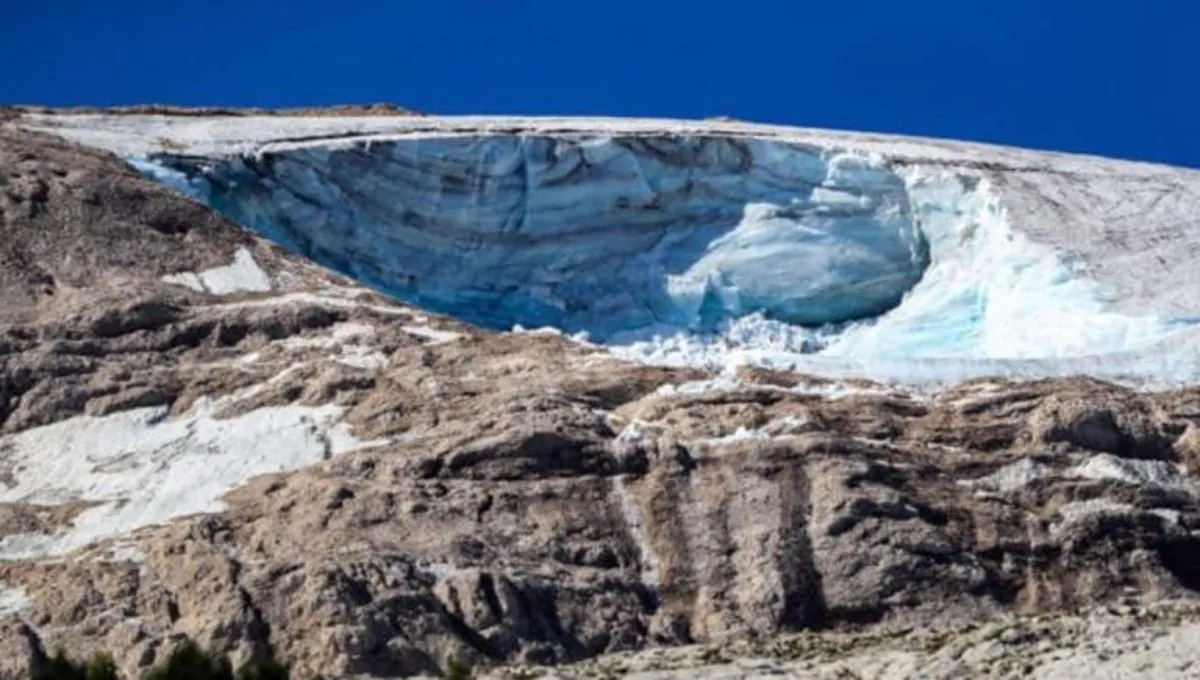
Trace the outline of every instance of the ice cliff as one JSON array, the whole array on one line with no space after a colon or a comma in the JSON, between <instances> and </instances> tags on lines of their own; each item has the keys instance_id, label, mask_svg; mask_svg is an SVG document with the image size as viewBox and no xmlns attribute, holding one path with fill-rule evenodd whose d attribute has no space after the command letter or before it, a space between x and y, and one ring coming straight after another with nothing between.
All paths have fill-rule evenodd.
<instances>
[{"instance_id":1,"label":"ice cliff","mask_svg":"<svg viewBox=\"0 0 1200 680\"><path fill-rule=\"evenodd\" d=\"M151 117L78 117L56 132L118 151L152 177L174 185L265 236L320 263L405 300L490 328L547 327L579 333L628 356L657 363L718 365L740 363L901 379L1002 372L1191 375L1197 363L1188 329L1200 313L1200 287L1185 252L1169 243L1200 204L1200 181L1194 172L1155 166L938 141L849 135L735 124L553 119L288 120L222 119L194 122Z\"/></svg>"},{"instance_id":2,"label":"ice cliff","mask_svg":"<svg viewBox=\"0 0 1200 680\"><path fill-rule=\"evenodd\" d=\"M929 251L911 212L904 184L894 173L850 156L836 156L805 146L768 141L694 137L554 139L547 136L499 136L405 140L346 148L306 147L263 157L242 156L218 163L161 155L154 161L187 176L195 194L233 219L323 264L404 299L489 327L551 326L605 340L617 333L659 324L689 330L714 330L724 322L757 312L782 322L812 327L877 316L896 306L923 275Z\"/></svg>"}]
</instances>

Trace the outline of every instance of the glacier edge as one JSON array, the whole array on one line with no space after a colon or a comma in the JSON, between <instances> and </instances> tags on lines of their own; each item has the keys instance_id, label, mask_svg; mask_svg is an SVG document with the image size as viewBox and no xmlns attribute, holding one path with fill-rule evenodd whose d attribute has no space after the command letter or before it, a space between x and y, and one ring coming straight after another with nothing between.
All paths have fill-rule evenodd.
<instances>
[{"instance_id":1,"label":"glacier edge","mask_svg":"<svg viewBox=\"0 0 1200 680\"><path fill-rule=\"evenodd\" d=\"M519 326L551 326L572 332L592 325L615 353L653 362L716 365L766 365L807 371L904 380L950 379L988 373L1035 376L1076 372L1110 377L1186 381L1197 372L1193 322L1200 317L1200 274L1190 264L1200 247L1200 229L1193 216L1200 203L1200 173L1164 166L956 142L736 123L606 119L439 117L411 120L218 118L195 122L152 116L122 117L57 115L55 132L135 158L163 158L175 151L210 169L238 159L270 165L289 155L353 152L369 155L396 143L434 145L479 138L523 136L575 141L629 137L651 149L664 138L684 137L805 146L826 162L839 156L897 178L913 237L893 238L892 245L921 240L926 254L917 274L902 271L903 286L890 286L877 259L857 258L889 294L837 308L836 288L824 288L832 313L806 317L782 304L756 264L748 264L732 282L723 267L760 247L762 256L745 259L779 269L804 260L810 272L820 271L820 257L801 258L791 237L772 243L770 223L787 201L745 201L735 226L712 237L686 267L662 272L661 296L612 297L591 321L577 315L575 326L561 319L569 306L554 294L525 296ZM939 230L915 205L969 203L977 224ZM819 185L809 193L810 203L830 210L849 201ZM603 328L613 313L639 308L639 320ZM512 306L490 324L502 328L513 315ZM150 131L172 141L170 148L151 142ZM732 247L705 259L710 243ZM616 261L629 256L618 249L609 255ZM373 272L366 268L353 274L362 280ZM885 260L897 263L895 246Z\"/></svg>"},{"instance_id":2,"label":"glacier edge","mask_svg":"<svg viewBox=\"0 0 1200 680\"><path fill-rule=\"evenodd\" d=\"M908 200L900 177L863 159L832 157L807 147L766 142L695 138L559 140L539 137L497 136L392 142L351 149L304 148L277 154L197 163L186 157L156 156L151 176L173 175L175 183L238 222L326 266L411 302L487 327L551 326L601 339L656 323L691 331L713 331L725 321L756 312L787 323L814 326L876 316L895 306L928 266L927 246L908 213Z\"/></svg>"}]
</instances>

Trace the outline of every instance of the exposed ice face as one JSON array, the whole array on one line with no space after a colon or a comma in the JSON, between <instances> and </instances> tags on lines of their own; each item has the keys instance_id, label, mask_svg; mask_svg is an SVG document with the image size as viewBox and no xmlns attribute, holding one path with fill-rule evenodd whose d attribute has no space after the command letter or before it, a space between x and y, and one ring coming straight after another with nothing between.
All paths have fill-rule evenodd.
<instances>
[{"instance_id":1,"label":"exposed ice face","mask_svg":"<svg viewBox=\"0 0 1200 680\"><path fill-rule=\"evenodd\" d=\"M1108 312L1102 302L1109 292L1085 275L1071 259L1050 248L1031 241L1013 227L986 180L966 181L948 172L917 169L905 173L914 212L931 246L932 262L923 279L896 309L869 323L858 324L837 338L826 350L827 355L867 357L967 357L1009 360L1068 358L1099 351L1129 351L1147 347L1182 326L1149 314L1139 316Z\"/></svg>"},{"instance_id":2,"label":"exposed ice face","mask_svg":"<svg viewBox=\"0 0 1200 680\"><path fill-rule=\"evenodd\" d=\"M345 148L304 147L258 158L243 156L220 162L165 158L139 166L148 174L201 198L234 219L320 263L426 307L493 328L553 326L571 332L586 331L595 340L656 324L689 331L713 331L729 320L755 313L790 324L820 325L876 316L895 306L921 276L928 259L927 247L911 217L903 180L895 174L864 159L832 155L806 146L769 141L695 137L562 139L499 135L408 140Z\"/></svg>"},{"instance_id":3,"label":"exposed ice face","mask_svg":"<svg viewBox=\"0 0 1200 680\"><path fill-rule=\"evenodd\" d=\"M1014 225L983 172L912 163L897 171L871 158L776 140L678 135L581 137L496 134L433 136L325 146L304 143L261 154L206 157L161 155L137 162L142 171L204 201L245 225L336 270L423 306L492 328L549 327L587 335L626 357L657 363L722 367L744 364L904 381L947 380L982 374L1035 375L1086 373L1116 378L1151 375L1185 381L1197 374L1196 342L1174 343L1172 337L1188 326L1152 312L1111 312L1104 289L1061 252L1030 240Z\"/></svg>"},{"instance_id":4,"label":"exposed ice face","mask_svg":"<svg viewBox=\"0 0 1200 680\"><path fill-rule=\"evenodd\" d=\"M993 195L987 181L942 170L916 168L903 172L913 216L930 247L930 263L922 278L895 308L878 317L822 328L800 328L753 314L725 323L717 334L693 334L662 328L643 329L618 336L615 351L627 357L658 364L703 366L716 369L742 365L765 366L831 376L851 375L904 382L943 381L988 374L1027 377L1081 373L1140 382L1184 382L1197 378L1198 357L1195 342L1173 342L1194 324L1154 314L1152 310L1140 315L1111 312L1103 304L1110 291L1086 276L1068 256L1047 246L1034 243L1009 224L1007 213Z\"/></svg>"}]
</instances>

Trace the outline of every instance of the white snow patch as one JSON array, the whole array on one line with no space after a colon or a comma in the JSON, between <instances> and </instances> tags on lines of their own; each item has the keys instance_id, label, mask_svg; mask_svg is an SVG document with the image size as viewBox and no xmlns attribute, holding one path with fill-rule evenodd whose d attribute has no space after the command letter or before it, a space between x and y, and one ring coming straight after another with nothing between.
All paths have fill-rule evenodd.
<instances>
[{"instance_id":1,"label":"white snow patch","mask_svg":"<svg viewBox=\"0 0 1200 680\"><path fill-rule=\"evenodd\" d=\"M368 341L376 336L376 329L370 325L358 323L339 323L332 327L328 334L309 337L294 337L281 340L277 344L289 350L309 349L314 348L321 349L336 350L337 354L333 360L344 365L365 370L379 370L388 364L388 357L381 352L357 343L361 341Z\"/></svg>"},{"instance_id":2,"label":"white snow patch","mask_svg":"<svg viewBox=\"0 0 1200 680\"><path fill-rule=\"evenodd\" d=\"M984 491L1001 492L1009 492L1019 490L1038 480L1052 475L1052 470L1046 466L1037 463L1028 457L1002 467L991 474L974 480L961 480L958 484Z\"/></svg>"},{"instance_id":3,"label":"white snow patch","mask_svg":"<svg viewBox=\"0 0 1200 680\"><path fill-rule=\"evenodd\" d=\"M1095 515L1130 515L1139 512L1134 506L1123 503L1118 503L1104 499L1091 499L1093 500L1071 502L1065 504L1059 508L1059 514L1063 519L1062 525L1072 524Z\"/></svg>"},{"instance_id":4,"label":"white snow patch","mask_svg":"<svg viewBox=\"0 0 1200 680\"><path fill-rule=\"evenodd\" d=\"M1189 492L1194 492L1194 487L1178 466L1165 461L1132 459L1127 459L1107 454L1100 454L1090 458L1072 470L1070 476L1094 480L1115 480L1138 486L1152 486Z\"/></svg>"},{"instance_id":5,"label":"white snow patch","mask_svg":"<svg viewBox=\"0 0 1200 680\"><path fill-rule=\"evenodd\" d=\"M412 335L428 340L428 344L443 344L455 341L463 337L460 333L438 329L428 326L407 325L402 327L402 330Z\"/></svg>"},{"instance_id":6,"label":"white snow patch","mask_svg":"<svg viewBox=\"0 0 1200 680\"><path fill-rule=\"evenodd\" d=\"M736 430L723 436L703 439L702 442L708 444L721 444L738 442L743 441L764 440L771 439L772 436L761 430L753 428L747 428L743 426L739 426Z\"/></svg>"},{"instance_id":7,"label":"white snow patch","mask_svg":"<svg viewBox=\"0 0 1200 680\"><path fill-rule=\"evenodd\" d=\"M1181 511L1165 508L1156 508L1149 510L1150 513L1160 517L1166 524L1178 526L1182 515Z\"/></svg>"},{"instance_id":8,"label":"white snow patch","mask_svg":"<svg viewBox=\"0 0 1200 680\"><path fill-rule=\"evenodd\" d=\"M660 396L693 396L716 393L740 391L772 391L811 396L820 396L832 400L853 396L898 396L920 400L926 399L926 395L909 390L902 391L882 385L866 385L840 381L801 381L791 387L745 382L732 372L725 371L710 379L675 383L663 383L653 393Z\"/></svg>"},{"instance_id":9,"label":"white snow patch","mask_svg":"<svg viewBox=\"0 0 1200 680\"><path fill-rule=\"evenodd\" d=\"M107 556L110 560L118 562L129 562L140 565L145 564L147 557L140 547L135 544L126 542L118 542L108 547Z\"/></svg>"},{"instance_id":10,"label":"white snow patch","mask_svg":"<svg viewBox=\"0 0 1200 680\"><path fill-rule=\"evenodd\" d=\"M388 363L388 357L379 351L370 351L357 346L347 346L342 348L340 355L333 360L338 363L353 368L370 371L376 371L385 367Z\"/></svg>"},{"instance_id":11,"label":"white snow patch","mask_svg":"<svg viewBox=\"0 0 1200 680\"><path fill-rule=\"evenodd\" d=\"M167 275L161 278L164 282L182 285L198 292L206 292L217 295L225 295L237 292L267 292L273 289L270 277L259 266L248 249L242 247L236 251L233 264L206 270L198 273L189 272Z\"/></svg>"},{"instance_id":12,"label":"white snow patch","mask_svg":"<svg viewBox=\"0 0 1200 680\"><path fill-rule=\"evenodd\" d=\"M724 373L711 379L678 383L664 383L655 390L655 395L666 396L690 396L711 393L728 392L745 388L745 383L732 374Z\"/></svg>"},{"instance_id":13,"label":"white snow patch","mask_svg":"<svg viewBox=\"0 0 1200 680\"><path fill-rule=\"evenodd\" d=\"M590 334L586 331L581 331L570 334L565 333L561 329L550 326L546 326L534 328L527 328L519 324L514 324L509 332L516 334L539 335L552 335L564 337L586 347L600 347L590 341Z\"/></svg>"},{"instance_id":14,"label":"white snow patch","mask_svg":"<svg viewBox=\"0 0 1200 680\"><path fill-rule=\"evenodd\" d=\"M775 437L792 436L824 430L820 421L810 415L806 414L802 416L788 415L771 422L762 429L766 435Z\"/></svg>"},{"instance_id":15,"label":"white snow patch","mask_svg":"<svg viewBox=\"0 0 1200 680\"><path fill-rule=\"evenodd\" d=\"M548 335L562 336L566 334L561 329L550 326L546 326L534 328L527 328L519 324L514 324L509 332L515 334Z\"/></svg>"},{"instance_id":16,"label":"white snow patch","mask_svg":"<svg viewBox=\"0 0 1200 680\"><path fill-rule=\"evenodd\" d=\"M1104 499L1093 499L1067 503L1060 507L1058 513L1063 520L1051 527L1051 534L1058 534L1071 525L1082 521L1093 516L1131 516L1143 514L1153 515L1160 518L1167 525L1175 526L1179 525L1180 511L1164 508L1140 509L1128 504L1114 502Z\"/></svg>"},{"instance_id":17,"label":"white snow patch","mask_svg":"<svg viewBox=\"0 0 1200 680\"><path fill-rule=\"evenodd\" d=\"M291 293L254 300L245 300L214 305L213 309L227 308L232 309L242 309L284 306L297 303L319 305L332 308L345 309L366 309L383 315L412 317L413 313L411 309L399 306L390 306L366 304L356 301L357 295L344 295L342 291L335 289L329 289L326 295L304 292Z\"/></svg>"},{"instance_id":18,"label":"white snow patch","mask_svg":"<svg viewBox=\"0 0 1200 680\"><path fill-rule=\"evenodd\" d=\"M787 390L791 393L814 396L821 396L832 401L854 396L876 396L880 397L897 396L919 400L923 398L919 392L906 391L901 393L895 389L880 385L863 385L837 381L831 382L801 382Z\"/></svg>"},{"instance_id":19,"label":"white snow patch","mask_svg":"<svg viewBox=\"0 0 1200 680\"><path fill-rule=\"evenodd\" d=\"M217 402L203 401L187 415L169 420L166 407L136 409L100 417L82 416L0 438L0 449L8 448L17 485L0 490L0 501L55 505L78 499L98 504L78 514L71 527L56 534L20 534L0 539L0 558L36 558L66 554L89 543L190 514L221 510L220 496L257 475L297 469L334 455L373 444L357 440L339 420L343 409L336 406L306 407L293 405L263 408L227 419L214 418Z\"/></svg>"},{"instance_id":20,"label":"white snow patch","mask_svg":"<svg viewBox=\"0 0 1200 680\"><path fill-rule=\"evenodd\" d=\"M1108 454L1099 454L1060 474L1047 466L1039 464L1027 457L1005 466L986 476L972 480L962 480L958 484L983 491L1006 492L1018 490L1040 479L1060 477L1095 480L1114 480L1142 487L1153 486L1192 493L1196 490L1178 466L1164 461L1127 459ZM1079 506L1085 508L1093 506Z\"/></svg>"},{"instance_id":21,"label":"white snow patch","mask_svg":"<svg viewBox=\"0 0 1200 680\"><path fill-rule=\"evenodd\" d=\"M369 340L375 337L376 331L374 327L359 323L346 322L336 324L331 327L328 334L308 337L292 337L281 340L278 344L288 349L325 348L332 348L344 343L350 343L360 340Z\"/></svg>"},{"instance_id":22,"label":"white snow patch","mask_svg":"<svg viewBox=\"0 0 1200 680\"><path fill-rule=\"evenodd\" d=\"M0 618L23 613L27 610L29 603L29 599L24 588L0 584Z\"/></svg>"},{"instance_id":23,"label":"white snow patch","mask_svg":"<svg viewBox=\"0 0 1200 680\"><path fill-rule=\"evenodd\" d=\"M258 362L261 358L261 353L257 351L253 351L236 358L232 362L234 365L242 367L248 367Z\"/></svg>"},{"instance_id":24,"label":"white snow patch","mask_svg":"<svg viewBox=\"0 0 1200 680\"><path fill-rule=\"evenodd\" d=\"M338 341L367 340L374 338L376 335L376 330L373 326L361 323L345 322L335 325L331 330L331 335L333 339Z\"/></svg>"}]
</instances>

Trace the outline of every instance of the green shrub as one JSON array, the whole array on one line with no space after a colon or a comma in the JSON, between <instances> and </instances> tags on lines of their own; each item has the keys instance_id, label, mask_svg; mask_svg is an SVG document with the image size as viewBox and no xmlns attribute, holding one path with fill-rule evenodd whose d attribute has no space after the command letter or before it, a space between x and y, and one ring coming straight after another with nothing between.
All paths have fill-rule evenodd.
<instances>
[{"instance_id":1,"label":"green shrub","mask_svg":"<svg viewBox=\"0 0 1200 680\"><path fill-rule=\"evenodd\" d=\"M95 652L87 664L84 673L85 680L118 680L117 668L114 660L112 656L105 652Z\"/></svg>"},{"instance_id":2,"label":"green shrub","mask_svg":"<svg viewBox=\"0 0 1200 680\"><path fill-rule=\"evenodd\" d=\"M451 658L446 665L446 669L443 676L449 680L469 680L472 676L472 670L470 666L456 658Z\"/></svg>"},{"instance_id":3,"label":"green shrub","mask_svg":"<svg viewBox=\"0 0 1200 680\"><path fill-rule=\"evenodd\" d=\"M32 680L85 680L85 670L82 665L76 664L66 657L65 652L60 649L49 659L44 666L36 670L32 675Z\"/></svg>"},{"instance_id":4,"label":"green shrub","mask_svg":"<svg viewBox=\"0 0 1200 680\"><path fill-rule=\"evenodd\" d=\"M289 680L290 672L288 667L271 658L251 660L241 666L235 675L228 657L220 653L203 650L193 642L188 641L172 651L164 662L154 667L144 676L144 680ZM31 674L31 680L118 680L116 665L110 654L98 652L86 663L72 661L61 649Z\"/></svg>"},{"instance_id":5,"label":"green shrub","mask_svg":"<svg viewBox=\"0 0 1200 680\"><path fill-rule=\"evenodd\" d=\"M252 659L242 666L238 671L236 680L289 680L290 670L287 666L271 658L265 659Z\"/></svg>"},{"instance_id":6,"label":"green shrub","mask_svg":"<svg viewBox=\"0 0 1200 680\"><path fill-rule=\"evenodd\" d=\"M85 663L74 662L68 658L63 650L59 649L52 658L48 660L44 666L35 671L32 675L33 680L118 680L116 667L111 656L106 653L100 652L95 653L89 661Z\"/></svg>"},{"instance_id":7,"label":"green shrub","mask_svg":"<svg viewBox=\"0 0 1200 680\"><path fill-rule=\"evenodd\" d=\"M194 642L188 641L171 652L165 663L154 668L145 676L146 680L234 680L232 666L227 657L202 650Z\"/></svg>"}]
</instances>

